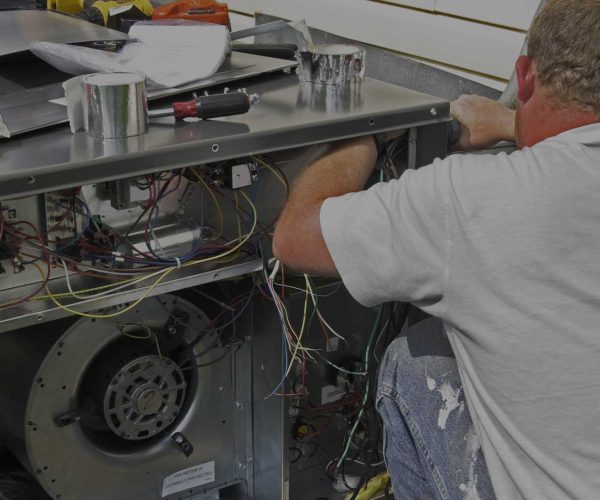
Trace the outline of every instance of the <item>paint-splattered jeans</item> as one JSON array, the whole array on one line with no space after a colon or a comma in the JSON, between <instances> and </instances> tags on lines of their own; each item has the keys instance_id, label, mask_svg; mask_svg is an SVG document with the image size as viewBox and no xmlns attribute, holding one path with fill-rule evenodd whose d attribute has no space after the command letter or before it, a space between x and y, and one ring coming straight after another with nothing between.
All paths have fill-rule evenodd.
<instances>
[{"instance_id":1,"label":"paint-splattered jeans","mask_svg":"<svg viewBox=\"0 0 600 500\"><path fill-rule=\"evenodd\" d=\"M382 362L379 378L377 405L385 426L385 455L387 467L391 475L395 500L491 500L495 498L485 462L464 397L455 358L440 320L428 317L405 330L389 347Z\"/></svg>"}]
</instances>

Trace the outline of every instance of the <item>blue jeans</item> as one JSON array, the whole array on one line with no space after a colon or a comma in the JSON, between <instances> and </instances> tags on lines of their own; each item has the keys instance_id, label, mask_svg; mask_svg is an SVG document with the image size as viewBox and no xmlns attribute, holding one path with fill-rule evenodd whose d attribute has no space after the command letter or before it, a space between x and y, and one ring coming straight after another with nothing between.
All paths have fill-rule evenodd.
<instances>
[{"instance_id":1,"label":"blue jeans","mask_svg":"<svg viewBox=\"0 0 600 500\"><path fill-rule=\"evenodd\" d=\"M406 330L389 345L380 369L377 399L377 408L384 422L385 434L385 460L391 476L395 500L491 500L495 498L484 457L466 403L454 355L440 320L431 316L405 329Z\"/></svg>"}]
</instances>

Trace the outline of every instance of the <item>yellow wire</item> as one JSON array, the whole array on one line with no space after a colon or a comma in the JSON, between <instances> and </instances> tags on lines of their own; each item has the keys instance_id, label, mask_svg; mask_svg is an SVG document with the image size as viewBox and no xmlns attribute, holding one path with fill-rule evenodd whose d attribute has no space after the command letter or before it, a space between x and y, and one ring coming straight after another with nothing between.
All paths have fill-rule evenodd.
<instances>
[{"instance_id":1,"label":"yellow wire","mask_svg":"<svg viewBox=\"0 0 600 500\"><path fill-rule=\"evenodd\" d=\"M109 314L97 314L81 312L74 309L59 302L54 294L50 290L47 283L45 287L48 296L57 307L71 314L89 318L100 319L109 319L120 315L134 308L149 296L152 292L169 274L177 269L177 267L171 267L166 269L164 273L135 301L125 308ZM234 247L221 254L187 262L180 266L184 268L203 263L214 261L230 255L240 249L252 236L256 228L257 222L257 211L255 206L250 199L245 193L240 193L251 207L253 215L253 224L251 229L247 235Z\"/></svg>"},{"instance_id":2,"label":"yellow wire","mask_svg":"<svg viewBox=\"0 0 600 500\"><path fill-rule=\"evenodd\" d=\"M0 307L4 308L19 304L22 299L16 299L0 304ZM40 274L42 281L46 279L46 276L41 268L37 263L33 262L32 265L37 269ZM30 300L32 299L27 299Z\"/></svg>"},{"instance_id":3,"label":"yellow wire","mask_svg":"<svg viewBox=\"0 0 600 500\"><path fill-rule=\"evenodd\" d=\"M222 209L219 201L213 191L203 178L194 170L189 169L208 192L211 197L213 201L218 214L219 222L219 231L215 238L216 239L220 238L223 233L224 227L224 219Z\"/></svg>"},{"instance_id":4,"label":"yellow wire","mask_svg":"<svg viewBox=\"0 0 600 500\"><path fill-rule=\"evenodd\" d=\"M134 339L141 340L148 340L152 339L154 340L159 358L162 360L163 358L158 339L156 335L147 325L143 324L117 324L120 329L122 334L127 337ZM129 327L142 327L148 336L145 337L137 336L126 332L122 329Z\"/></svg>"},{"instance_id":5,"label":"yellow wire","mask_svg":"<svg viewBox=\"0 0 600 500\"><path fill-rule=\"evenodd\" d=\"M54 297L47 284L45 287L47 293L52 302L61 309L72 314L88 318L105 319L116 317L138 306L168 275L176 269L176 266L165 270L163 274L159 276L157 280L135 301L125 308L109 314L94 314L78 311L62 304Z\"/></svg>"},{"instance_id":6,"label":"yellow wire","mask_svg":"<svg viewBox=\"0 0 600 500\"><path fill-rule=\"evenodd\" d=\"M300 347L304 351L304 347L300 345L304 332L306 323L308 306L308 302L309 292L307 287L306 289L304 305L303 318L299 335L298 334L297 340L292 356L291 361L288 366L285 376L287 378L295 362L297 357L297 353Z\"/></svg>"},{"instance_id":7,"label":"yellow wire","mask_svg":"<svg viewBox=\"0 0 600 500\"><path fill-rule=\"evenodd\" d=\"M241 219L239 213L239 199L236 191L234 191L235 206L236 210L236 215L238 231L238 238L240 239L242 238L242 234Z\"/></svg>"},{"instance_id":8,"label":"yellow wire","mask_svg":"<svg viewBox=\"0 0 600 500\"><path fill-rule=\"evenodd\" d=\"M279 172L266 162L260 158L258 157L252 157L252 158L271 171L275 176L282 184L286 190L287 192L288 186L284 179Z\"/></svg>"},{"instance_id":9,"label":"yellow wire","mask_svg":"<svg viewBox=\"0 0 600 500\"><path fill-rule=\"evenodd\" d=\"M77 291L78 294L83 294L96 292L120 286L127 283L138 281L143 281L145 278L140 275L113 283L81 290ZM205 182L195 171L190 170L195 174L208 190L210 195L212 196L220 216L220 224L222 228L223 221L221 208L219 203L213 192ZM71 292L63 292L65 293L53 294L53 298L63 298L72 296ZM50 295L39 295L29 300L47 300L51 298ZM230 262L236 259L240 252L236 252L230 259L224 259L222 263ZM241 239L241 226L239 223L239 213L238 216L238 223L239 235ZM246 197L250 205L253 206L252 202ZM256 214L256 210L254 206L254 215ZM220 237L222 231L216 236ZM148 275L145 279L149 279Z\"/></svg>"},{"instance_id":10,"label":"yellow wire","mask_svg":"<svg viewBox=\"0 0 600 500\"><path fill-rule=\"evenodd\" d=\"M140 274L134 278L130 278L105 285L87 289L85 289L75 292L78 294L84 294L103 290L114 287L117 287L124 284L138 280L139 281L143 280L139 277L144 275L141 272ZM61 298L73 296L70 292L63 292L65 293L54 294L54 298ZM47 295L41 295L33 298L30 300L46 300L51 297Z\"/></svg>"}]
</instances>

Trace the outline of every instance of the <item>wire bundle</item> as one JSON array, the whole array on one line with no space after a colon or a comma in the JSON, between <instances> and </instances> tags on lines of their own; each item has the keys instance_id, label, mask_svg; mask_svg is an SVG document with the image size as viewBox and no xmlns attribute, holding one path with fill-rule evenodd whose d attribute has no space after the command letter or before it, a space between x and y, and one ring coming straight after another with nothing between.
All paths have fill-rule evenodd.
<instances>
[{"instance_id":1,"label":"wire bundle","mask_svg":"<svg viewBox=\"0 0 600 500\"><path fill-rule=\"evenodd\" d=\"M38 300L50 300L58 307L71 314L87 317L111 317L121 314L134 307L147 297L176 270L202 264L236 257L240 251L255 253L255 247L249 243L259 223L257 211L253 201L244 192L236 193L234 204L238 221L238 237L220 244L208 243L200 239L189 253L180 257L166 258L157 247L154 231L158 220L159 202L178 190L183 178L183 171L159 176L147 176L139 187L147 189L149 195L143 211L126 233L120 233L111 228L101 227L82 197L80 188L73 189L70 206L62 206L64 211L47 231L43 232L28 221L6 221L0 211L0 239L4 252L12 256L12 261L16 271L21 271L30 264L41 274L41 285L23 297L0 304L0 308L14 307L34 298ZM136 301L124 308L109 314L93 314L80 311L76 307L105 298L138 286L145 286L146 290ZM82 229L68 241L52 238L52 234L62 229L62 223L69 216L73 222L83 218ZM71 282L72 273L113 281L109 284L76 291ZM64 273L69 292L56 294L51 291L49 283L52 268L60 268ZM215 238L222 238L222 209L211 186L193 169L186 169L195 173L196 181L210 195L220 215L220 229ZM145 215L146 219L144 229L145 251L139 249L128 240L129 235ZM248 218L248 233L242 233L240 217ZM68 305L60 301L65 298L78 300ZM245 200L247 208L241 208L239 199ZM39 265L38 261L46 263L45 270ZM46 295L39 295L45 289Z\"/></svg>"}]
</instances>

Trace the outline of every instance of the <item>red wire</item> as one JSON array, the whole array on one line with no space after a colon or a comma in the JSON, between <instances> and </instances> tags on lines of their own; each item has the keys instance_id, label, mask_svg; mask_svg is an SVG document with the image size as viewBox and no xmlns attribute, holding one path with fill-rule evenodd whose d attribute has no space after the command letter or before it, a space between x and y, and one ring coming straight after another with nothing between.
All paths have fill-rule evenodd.
<instances>
[{"instance_id":1,"label":"red wire","mask_svg":"<svg viewBox=\"0 0 600 500\"><path fill-rule=\"evenodd\" d=\"M35 296L45 288L49 280L51 271L51 265L49 259L45 258L46 253L43 253L41 259L46 261L47 267L47 271L45 276L40 286L33 292L22 298L10 301L5 304L0 305L0 309L4 309L14 307L23 303ZM36 234L37 238L43 246L43 241L41 236L39 232L30 222L26 221L18 221L10 225L17 224L24 224L30 226Z\"/></svg>"}]
</instances>

